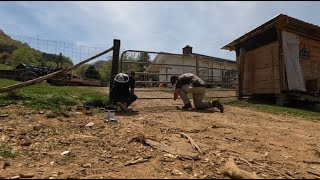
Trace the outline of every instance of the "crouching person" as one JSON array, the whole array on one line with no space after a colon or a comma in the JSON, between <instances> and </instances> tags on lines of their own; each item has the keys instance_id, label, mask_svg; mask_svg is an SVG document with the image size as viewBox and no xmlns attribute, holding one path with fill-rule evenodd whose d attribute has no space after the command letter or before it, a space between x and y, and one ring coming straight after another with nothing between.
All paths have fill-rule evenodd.
<instances>
[{"instance_id":1,"label":"crouching person","mask_svg":"<svg viewBox=\"0 0 320 180\"><path fill-rule=\"evenodd\" d=\"M197 76L191 73L187 73L179 76L172 76L170 79L172 85L176 84L174 94L174 100L178 99L178 94L182 100L184 104L183 109L193 108L192 107L191 103L187 95L188 93L192 93L193 97L194 105L197 109L205 109L209 108L216 107L220 110L221 113L223 113L224 109L223 105L221 104L219 100L212 101L208 102L204 102L203 100L206 92L206 85L204 81L202 80Z\"/></svg>"},{"instance_id":2,"label":"crouching person","mask_svg":"<svg viewBox=\"0 0 320 180\"><path fill-rule=\"evenodd\" d=\"M116 111L127 111L129 106L135 101L136 101L137 97L134 93L135 84L135 80L133 76L122 73L118 73L115 77L113 81L113 86L110 93L110 104L116 107Z\"/></svg>"}]
</instances>

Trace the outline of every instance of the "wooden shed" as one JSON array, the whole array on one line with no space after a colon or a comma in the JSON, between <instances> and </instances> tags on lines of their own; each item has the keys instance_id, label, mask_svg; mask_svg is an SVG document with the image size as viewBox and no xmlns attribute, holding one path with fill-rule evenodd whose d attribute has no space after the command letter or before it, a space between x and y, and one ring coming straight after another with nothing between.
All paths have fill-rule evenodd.
<instances>
[{"instance_id":1,"label":"wooden shed","mask_svg":"<svg viewBox=\"0 0 320 180\"><path fill-rule=\"evenodd\" d=\"M238 93L239 99L245 96L262 95L273 95L279 98L288 97L288 95L304 97L308 99L319 101L320 65L320 27L294 18L283 14L280 14L275 17L230 43L221 48L232 51L236 51L236 60L238 67L238 76L239 80Z\"/></svg>"}]
</instances>

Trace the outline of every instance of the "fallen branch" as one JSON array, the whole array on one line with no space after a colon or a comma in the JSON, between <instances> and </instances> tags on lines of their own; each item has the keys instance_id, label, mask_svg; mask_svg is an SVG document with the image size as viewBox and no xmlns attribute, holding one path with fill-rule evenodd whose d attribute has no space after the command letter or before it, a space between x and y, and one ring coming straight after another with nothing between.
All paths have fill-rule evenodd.
<instances>
[{"instance_id":1,"label":"fallen branch","mask_svg":"<svg viewBox=\"0 0 320 180\"><path fill-rule=\"evenodd\" d=\"M195 153L182 151L166 145L149 139L145 139L145 144L150 145L148 146L154 147L158 149L174 155L176 155L180 158L187 159L195 160L199 159L198 154Z\"/></svg>"},{"instance_id":2,"label":"fallen branch","mask_svg":"<svg viewBox=\"0 0 320 180\"><path fill-rule=\"evenodd\" d=\"M233 179L259 179L257 175L254 173L249 172L239 169L236 165L233 158L229 158L229 159L226 163L223 172L224 175L228 176Z\"/></svg>"},{"instance_id":3,"label":"fallen branch","mask_svg":"<svg viewBox=\"0 0 320 180\"><path fill-rule=\"evenodd\" d=\"M113 50L113 47L110 48L100 53L85 60L75 65L59 71L48 74L44 76L39 77L35 79L30 80L25 82L23 82L9 86L1 88L0 89L0 93L11 91L15 89L24 87L38 83L39 83L45 80L53 77L58 75L69 71L75 69L88 62Z\"/></svg>"},{"instance_id":4,"label":"fallen branch","mask_svg":"<svg viewBox=\"0 0 320 180\"><path fill-rule=\"evenodd\" d=\"M248 163L250 162L245 159L240 157L238 159L246 163L250 166L250 169L252 167L251 163Z\"/></svg>"},{"instance_id":5,"label":"fallen branch","mask_svg":"<svg viewBox=\"0 0 320 180\"><path fill-rule=\"evenodd\" d=\"M140 133L138 135L130 140L129 143L133 142L137 142L141 143L145 145L148 145L155 148L173 155L176 155L177 157L185 159L198 160L199 158L197 153L187 152L176 149L165 144L154 141L146 138L144 134Z\"/></svg>"},{"instance_id":6,"label":"fallen branch","mask_svg":"<svg viewBox=\"0 0 320 180\"><path fill-rule=\"evenodd\" d=\"M127 162L123 165L126 166L132 165L145 162L149 161L149 159L141 158L138 159L133 161L132 161Z\"/></svg>"},{"instance_id":7,"label":"fallen branch","mask_svg":"<svg viewBox=\"0 0 320 180\"><path fill-rule=\"evenodd\" d=\"M316 176L320 177L320 173L313 172L308 170L307 172Z\"/></svg>"},{"instance_id":8,"label":"fallen branch","mask_svg":"<svg viewBox=\"0 0 320 180\"><path fill-rule=\"evenodd\" d=\"M181 136L187 138L191 145L203 155L204 154L202 150L200 148L190 136L186 134L181 132L182 133L179 133Z\"/></svg>"},{"instance_id":9,"label":"fallen branch","mask_svg":"<svg viewBox=\"0 0 320 180\"><path fill-rule=\"evenodd\" d=\"M303 160L304 163L313 164L320 164L320 162L318 161L309 161Z\"/></svg>"}]
</instances>

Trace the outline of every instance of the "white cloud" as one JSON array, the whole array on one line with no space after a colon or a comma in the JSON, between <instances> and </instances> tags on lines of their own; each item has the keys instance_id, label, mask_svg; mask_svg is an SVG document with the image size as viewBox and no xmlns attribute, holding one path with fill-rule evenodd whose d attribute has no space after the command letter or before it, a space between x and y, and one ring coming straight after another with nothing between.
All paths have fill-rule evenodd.
<instances>
[{"instance_id":1,"label":"white cloud","mask_svg":"<svg viewBox=\"0 0 320 180\"><path fill-rule=\"evenodd\" d=\"M11 11L0 8L0 16L10 20L10 22L5 22L5 29L12 30L21 34L32 35L47 33L49 39L53 39L61 41L73 41L83 45L90 46L107 47L112 45L112 39L121 39L121 49L132 49L181 53L183 47L188 44L194 47L194 51L198 53L226 58L235 59L234 53L219 49L223 46L263 23L281 12L315 24L320 20L319 12L315 10L320 3L309 4L304 2L283 2L217 1L166 2L122 1L117 2L103 1L76 1L74 2L13 2L12 7L16 8L23 7L18 10ZM20 19L28 20L22 22Z\"/></svg>"}]
</instances>

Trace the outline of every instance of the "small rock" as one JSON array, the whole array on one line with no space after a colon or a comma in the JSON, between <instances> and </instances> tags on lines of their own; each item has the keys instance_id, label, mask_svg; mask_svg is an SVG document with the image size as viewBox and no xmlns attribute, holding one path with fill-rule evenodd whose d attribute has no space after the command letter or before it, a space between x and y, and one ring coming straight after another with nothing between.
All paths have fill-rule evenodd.
<instances>
[{"instance_id":1,"label":"small rock","mask_svg":"<svg viewBox=\"0 0 320 180\"><path fill-rule=\"evenodd\" d=\"M26 140L22 140L20 143L21 146L30 146L31 144L31 142Z\"/></svg>"},{"instance_id":2,"label":"small rock","mask_svg":"<svg viewBox=\"0 0 320 180\"><path fill-rule=\"evenodd\" d=\"M54 177L50 177L47 179L56 179Z\"/></svg>"},{"instance_id":3,"label":"small rock","mask_svg":"<svg viewBox=\"0 0 320 180\"><path fill-rule=\"evenodd\" d=\"M21 177L19 176L14 176L12 177L8 178L10 179L19 179Z\"/></svg>"},{"instance_id":4,"label":"small rock","mask_svg":"<svg viewBox=\"0 0 320 180\"><path fill-rule=\"evenodd\" d=\"M51 162L50 163L51 166L54 165L55 162L53 161Z\"/></svg>"},{"instance_id":5,"label":"small rock","mask_svg":"<svg viewBox=\"0 0 320 180\"><path fill-rule=\"evenodd\" d=\"M91 168L91 164L89 163L85 163L87 164L83 164L82 167L85 168Z\"/></svg>"},{"instance_id":6,"label":"small rock","mask_svg":"<svg viewBox=\"0 0 320 180\"><path fill-rule=\"evenodd\" d=\"M91 127L96 123L91 122L87 124L86 123L85 127Z\"/></svg>"},{"instance_id":7,"label":"small rock","mask_svg":"<svg viewBox=\"0 0 320 180\"><path fill-rule=\"evenodd\" d=\"M39 111L39 114L44 114L44 111Z\"/></svg>"},{"instance_id":8,"label":"small rock","mask_svg":"<svg viewBox=\"0 0 320 180\"><path fill-rule=\"evenodd\" d=\"M21 173L19 176L22 178L31 178L35 176L33 173L27 173L29 172L25 173Z\"/></svg>"},{"instance_id":9,"label":"small rock","mask_svg":"<svg viewBox=\"0 0 320 180\"><path fill-rule=\"evenodd\" d=\"M35 126L34 125L33 130L37 131L41 130L41 126Z\"/></svg>"},{"instance_id":10,"label":"small rock","mask_svg":"<svg viewBox=\"0 0 320 180\"><path fill-rule=\"evenodd\" d=\"M182 175L182 172L181 172L177 170L175 170L171 171L171 174L174 175Z\"/></svg>"},{"instance_id":11,"label":"small rock","mask_svg":"<svg viewBox=\"0 0 320 180\"><path fill-rule=\"evenodd\" d=\"M169 153L163 155L166 157L169 157L174 159L178 157L176 155L168 154Z\"/></svg>"},{"instance_id":12,"label":"small rock","mask_svg":"<svg viewBox=\"0 0 320 180\"><path fill-rule=\"evenodd\" d=\"M65 151L60 154L62 155L69 155L70 153L70 151Z\"/></svg>"},{"instance_id":13,"label":"small rock","mask_svg":"<svg viewBox=\"0 0 320 180\"><path fill-rule=\"evenodd\" d=\"M57 177L59 174L59 172L52 172L51 177Z\"/></svg>"},{"instance_id":14,"label":"small rock","mask_svg":"<svg viewBox=\"0 0 320 180\"><path fill-rule=\"evenodd\" d=\"M7 167L11 166L10 162L4 162L2 163L1 164L1 168L4 169Z\"/></svg>"}]
</instances>

